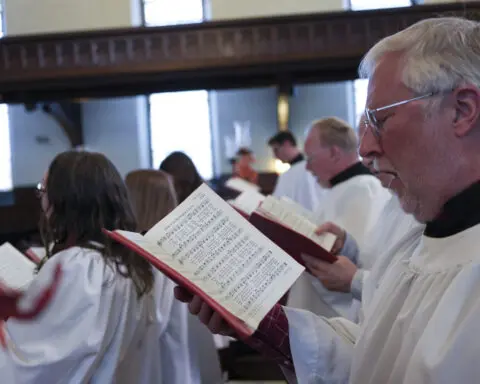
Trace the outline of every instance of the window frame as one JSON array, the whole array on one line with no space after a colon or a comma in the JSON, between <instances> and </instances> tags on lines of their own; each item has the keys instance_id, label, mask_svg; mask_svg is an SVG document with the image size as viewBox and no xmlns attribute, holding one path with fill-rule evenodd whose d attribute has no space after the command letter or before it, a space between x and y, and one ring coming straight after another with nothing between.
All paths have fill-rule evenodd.
<instances>
[{"instance_id":1,"label":"window frame","mask_svg":"<svg viewBox=\"0 0 480 384\"><path fill-rule=\"evenodd\" d=\"M5 124L7 132L8 137L8 141L7 146L9 149L9 156L7 160L7 166L10 170L8 183L6 183L6 189L2 189L3 180L0 184L0 192L3 196L4 193L9 193L13 190L14 186L13 181L13 162L12 139L10 129L9 113L8 109L8 105L2 103L0 106L0 125ZM5 21L4 4L3 0L0 0L0 40L4 35Z\"/></svg>"},{"instance_id":2,"label":"window frame","mask_svg":"<svg viewBox=\"0 0 480 384\"><path fill-rule=\"evenodd\" d=\"M423 3L423 0L409 0L410 3L411 4L404 7L413 6L419 5ZM352 0L348 0L348 10L352 11L356 11L352 9ZM377 9L390 9L387 7L383 8L374 8Z\"/></svg>"},{"instance_id":3,"label":"window frame","mask_svg":"<svg viewBox=\"0 0 480 384\"><path fill-rule=\"evenodd\" d=\"M156 166L154 163L154 149L152 145L152 107L151 96L155 94L149 94L145 97L147 97L147 106L146 104L148 118L147 127L149 133L148 136L149 155L150 163L150 167ZM208 113L209 119L209 125L211 138L210 142L211 162L211 176L214 177L216 176L215 160L215 147L213 141L212 111L211 104L211 95L208 90L204 90L207 94ZM140 0L141 22L143 27L150 27L147 25L146 4L146 0ZM204 22L207 17L207 0L201 0L202 6L202 14L200 22Z\"/></svg>"},{"instance_id":4,"label":"window frame","mask_svg":"<svg viewBox=\"0 0 480 384\"><path fill-rule=\"evenodd\" d=\"M357 84L366 80L358 78L352 81L353 99L354 113L355 117L354 126L356 130L361 113L357 113L358 100L357 93ZM418 5L424 1L422 0L409 0L409 5L400 6L393 8L387 8L389 7L381 8L372 8L372 10L388 9L392 9L404 7L409 7ZM348 0L348 10L356 12L361 10L352 9L352 0ZM368 86L368 83L365 82L365 86ZM367 8L362 10L368 10Z\"/></svg>"}]
</instances>

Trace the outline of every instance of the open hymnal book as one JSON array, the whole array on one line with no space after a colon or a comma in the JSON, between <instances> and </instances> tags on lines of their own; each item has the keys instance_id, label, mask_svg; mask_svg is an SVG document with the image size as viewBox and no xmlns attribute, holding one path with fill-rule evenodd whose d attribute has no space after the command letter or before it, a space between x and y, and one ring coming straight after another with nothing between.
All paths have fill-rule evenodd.
<instances>
[{"instance_id":1,"label":"open hymnal book","mask_svg":"<svg viewBox=\"0 0 480 384\"><path fill-rule=\"evenodd\" d=\"M297 214L298 214L309 220L312 223L317 224L317 218L313 212L305 208L298 203L289 198L285 196L281 196L279 200L285 208L290 210Z\"/></svg>"},{"instance_id":2,"label":"open hymnal book","mask_svg":"<svg viewBox=\"0 0 480 384\"><path fill-rule=\"evenodd\" d=\"M265 195L262 194L254 190L250 190L252 191L247 191L243 192L238 196L234 199L229 201L230 205L231 205L243 215L243 216L248 217L256 210L265 199Z\"/></svg>"},{"instance_id":3,"label":"open hymnal book","mask_svg":"<svg viewBox=\"0 0 480 384\"><path fill-rule=\"evenodd\" d=\"M319 236L315 232L318 227L310 218L303 215L302 212L299 212L295 205L282 199L279 199L273 196L267 196L256 211L278 221L283 224L289 227L295 231L310 239L325 249L329 251L331 250L336 239L335 235L328 233L323 234Z\"/></svg>"},{"instance_id":4,"label":"open hymnal book","mask_svg":"<svg viewBox=\"0 0 480 384\"><path fill-rule=\"evenodd\" d=\"M260 187L257 185L247 181L238 177L232 177L225 182L225 186L229 188L238 192L255 191L260 191Z\"/></svg>"},{"instance_id":5,"label":"open hymnal book","mask_svg":"<svg viewBox=\"0 0 480 384\"><path fill-rule=\"evenodd\" d=\"M321 235L316 234L317 225L296 210L294 205L273 196L267 196L257 209L250 215L249 220L252 224L269 238L292 257L300 263L303 264L302 254L306 254L331 263L337 260L336 256L330 253L336 239L335 235L328 233Z\"/></svg>"},{"instance_id":6,"label":"open hymnal book","mask_svg":"<svg viewBox=\"0 0 480 384\"><path fill-rule=\"evenodd\" d=\"M27 289L34 278L36 266L36 264L30 260L22 253L10 244L7 242L0 246L0 284L9 289L22 291Z\"/></svg>"},{"instance_id":7,"label":"open hymnal book","mask_svg":"<svg viewBox=\"0 0 480 384\"><path fill-rule=\"evenodd\" d=\"M204 183L173 211L158 223L143 236L137 233L118 230L106 233L114 239L130 248L183 287L200 296L236 330L240 337L247 338L256 330L260 322L289 289L301 274L304 268L254 227L226 202Z\"/></svg>"}]
</instances>

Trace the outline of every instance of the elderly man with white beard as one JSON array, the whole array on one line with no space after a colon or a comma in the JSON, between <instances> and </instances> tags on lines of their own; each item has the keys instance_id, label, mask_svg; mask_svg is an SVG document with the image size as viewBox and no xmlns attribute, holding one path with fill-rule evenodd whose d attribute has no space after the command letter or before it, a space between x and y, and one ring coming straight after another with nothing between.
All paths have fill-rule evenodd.
<instances>
[{"instance_id":1,"label":"elderly man with white beard","mask_svg":"<svg viewBox=\"0 0 480 384\"><path fill-rule=\"evenodd\" d=\"M368 119L368 128L361 142L360 155L375 158L379 177L393 176L389 186L399 197L403 210L427 225L419 244L395 256L396 262L389 267L368 305L364 306L365 318L354 339L348 337L349 322L341 319L326 319L301 311L275 307L275 318L259 327L254 337L281 351L287 357L283 363L291 383L410 384L477 383L480 377L480 342L477 336L480 330L480 105L480 23L458 18L438 18L424 20L379 42L368 52L361 65L361 74L369 80L366 115ZM225 322L197 297L187 297L186 292L178 290L177 297L190 302L190 309L214 332L225 332ZM279 327L289 337L276 338Z\"/></svg>"}]
</instances>

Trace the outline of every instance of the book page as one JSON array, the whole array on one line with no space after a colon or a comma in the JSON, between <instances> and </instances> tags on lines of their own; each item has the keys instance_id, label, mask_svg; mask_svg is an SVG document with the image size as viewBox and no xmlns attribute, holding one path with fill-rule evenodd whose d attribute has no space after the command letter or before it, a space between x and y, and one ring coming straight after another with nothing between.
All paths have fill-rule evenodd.
<instances>
[{"instance_id":1,"label":"book page","mask_svg":"<svg viewBox=\"0 0 480 384\"><path fill-rule=\"evenodd\" d=\"M34 278L36 265L8 242L0 246L0 281L8 288L16 290L26 290Z\"/></svg>"},{"instance_id":2,"label":"book page","mask_svg":"<svg viewBox=\"0 0 480 384\"><path fill-rule=\"evenodd\" d=\"M254 191L259 191L260 187L257 185L249 182L238 177L235 177L228 179L225 184L225 186L229 188L239 192Z\"/></svg>"},{"instance_id":3,"label":"book page","mask_svg":"<svg viewBox=\"0 0 480 384\"><path fill-rule=\"evenodd\" d=\"M292 211L304 217L313 223L316 223L317 219L315 216L314 212L308 210L296 202L285 196L281 196L279 200L285 207L289 207Z\"/></svg>"},{"instance_id":4,"label":"book page","mask_svg":"<svg viewBox=\"0 0 480 384\"><path fill-rule=\"evenodd\" d=\"M336 238L333 234L328 233L319 236L315 234L317 228L316 224L296 212L284 202L273 196L268 196L262 203L259 209L259 211L287 226L297 232L307 237L328 251L332 249L334 243Z\"/></svg>"},{"instance_id":5,"label":"book page","mask_svg":"<svg viewBox=\"0 0 480 384\"><path fill-rule=\"evenodd\" d=\"M233 206L243 212L249 215L259 207L260 203L264 201L265 197L264 195L256 191L247 191L242 193L235 199L228 202Z\"/></svg>"},{"instance_id":6,"label":"book page","mask_svg":"<svg viewBox=\"0 0 480 384\"><path fill-rule=\"evenodd\" d=\"M203 290L211 297L253 329L255 329L268 312L288 290L305 269L255 228L227 203L204 184L146 234L145 238L170 255L171 259L185 268L186 273L190 273L190 280Z\"/></svg>"}]
</instances>

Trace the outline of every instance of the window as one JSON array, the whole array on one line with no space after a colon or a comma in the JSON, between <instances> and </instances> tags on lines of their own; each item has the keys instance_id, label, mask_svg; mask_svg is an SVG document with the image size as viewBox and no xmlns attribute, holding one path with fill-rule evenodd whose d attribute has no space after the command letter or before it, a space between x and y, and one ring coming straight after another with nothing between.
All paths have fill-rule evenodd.
<instances>
[{"instance_id":1,"label":"window","mask_svg":"<svg viewBox=\"0 0 480 384\"><path fill-rule=\"evenodd\" d=\"M149 99L150 119L150 137L152 157L152 165L157 168L163 159L174 151L182 151L191 157L201 175L205 179L211 179L213 175L213 156L212 152L210 112L208 92L204 90L161 93L152 95ZM157 26L201 22L204 17L203 0L143 0L145 26Z\"/></svg>"},{"instance_id":2,"label":"window","mask_svg":"<svg viewBox=\"0 0 480 384\"><path fill-rule=\"evenodd\" d=\"M392 8L409 6L413 5L412 0L350 0L350 6L351 10L358 11L358 10L379 9Z\"/></svg>"},{"instance_id":3,"label":"window","mask_svg":"<svg viewBox=\"0 0 480 384\"><path fill-rule=\"evenodd\" d=\"M373 9L393 8L400 7L411 6L417 2L410 0L350 0L350 8L355 11ZM366 103L368 81L365 79L359 79L354 81L354 94L355 116L355 126L357 125L360 118L364 111Z\"/></svg>"},{"instance_id":4,"label":"window","mask_svg":"<svg viewBox=\"0 0 480 384\"><path fill-rule=\"evenodd\" d=\"M9 127L8 107L4 104L0 104L0 192L11 190L13 186L12 180L11 157L11 147ZM2 2L0 2L0 38L3 37L3 30L4 24Z\"/></svg>"}]
</instances>

